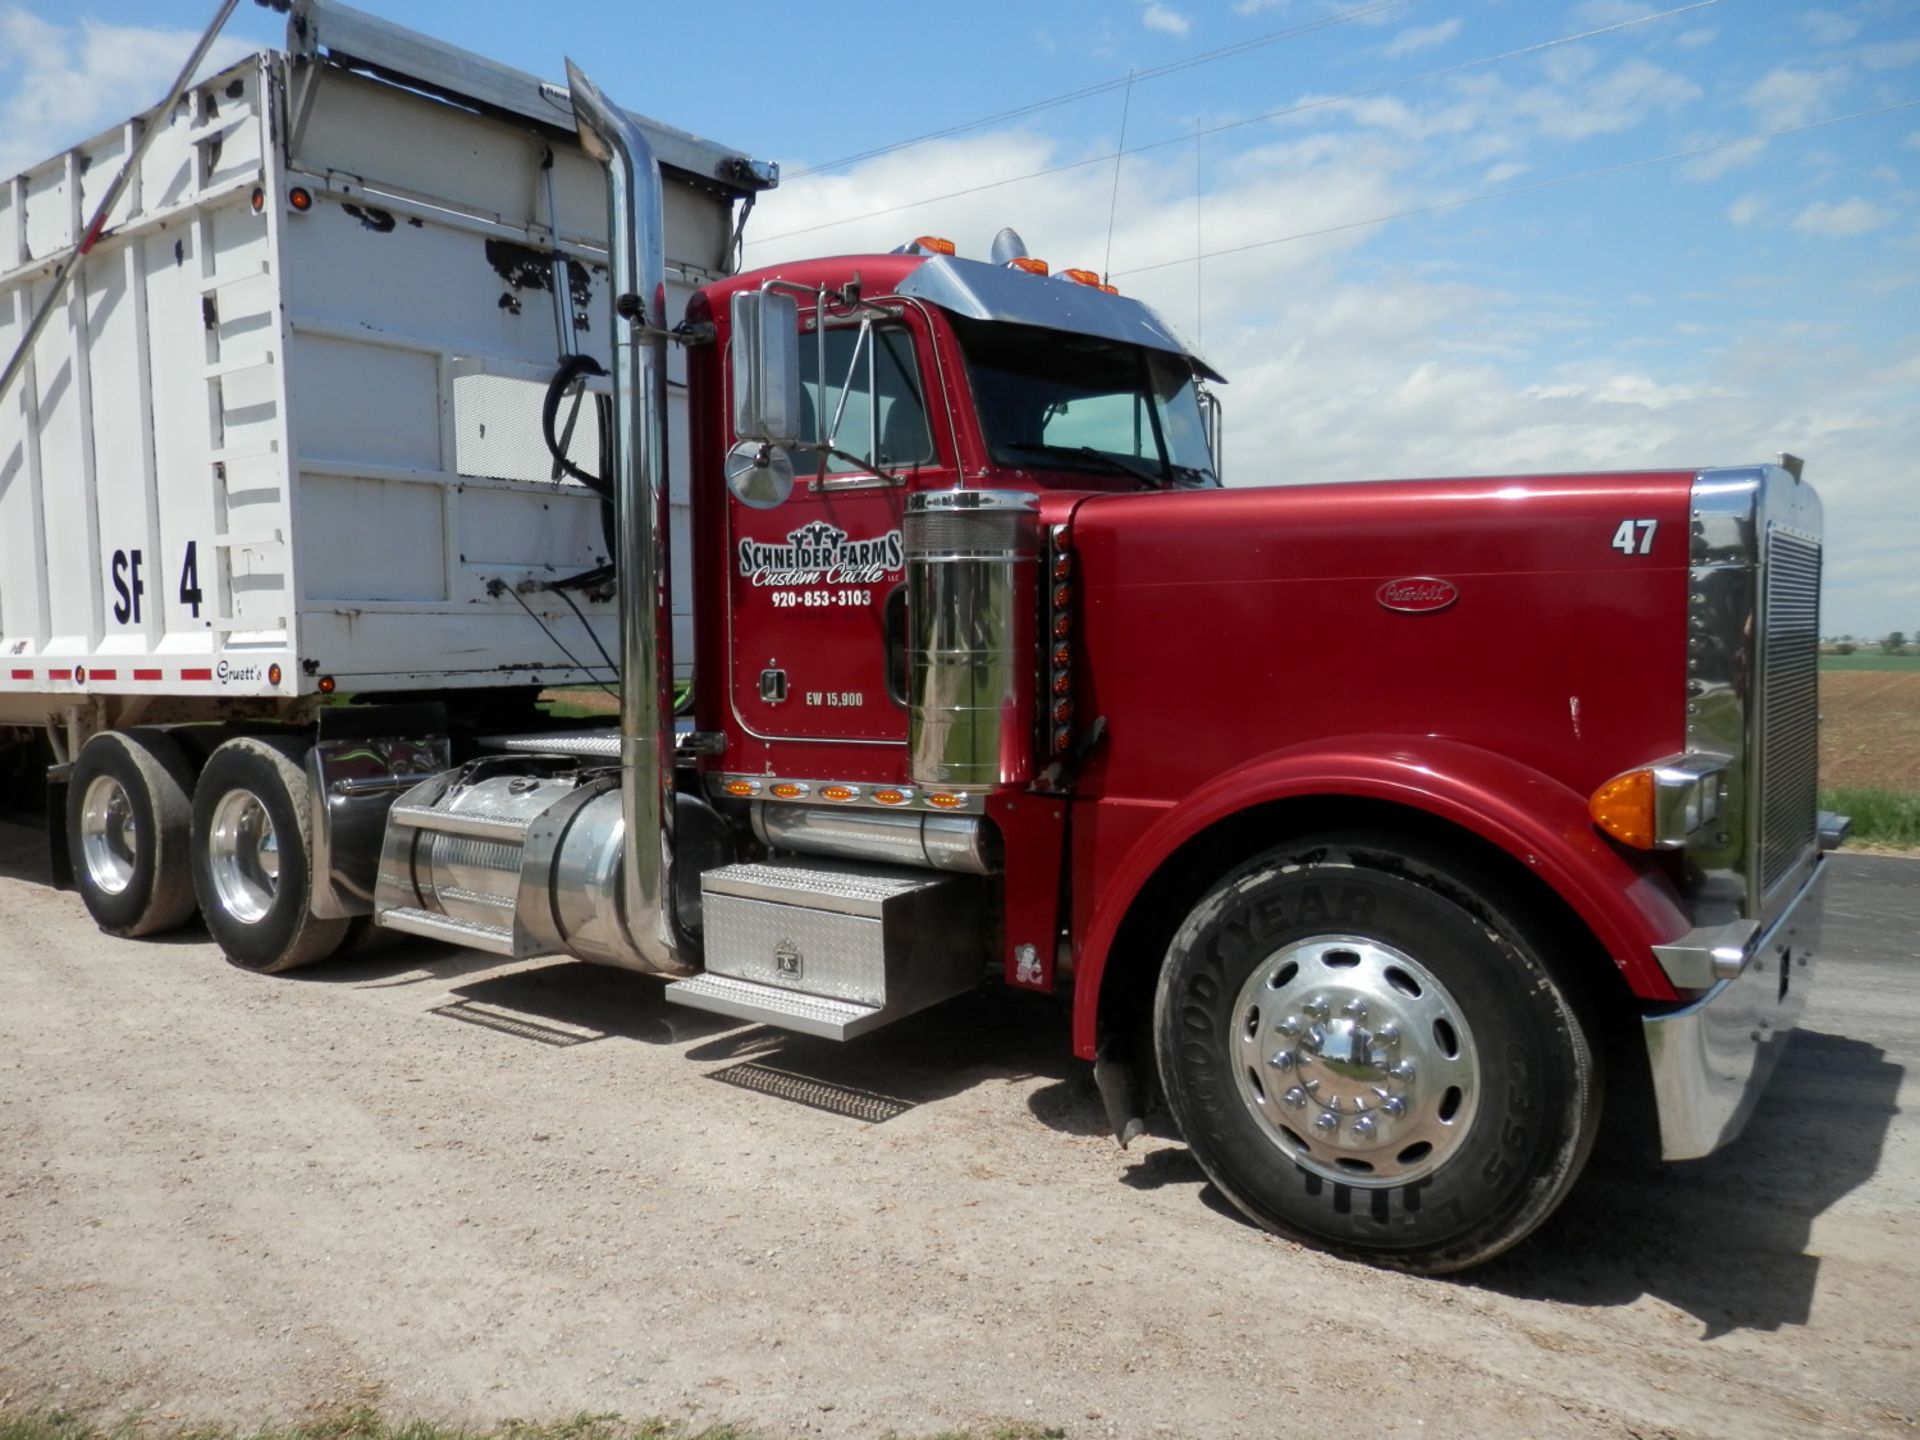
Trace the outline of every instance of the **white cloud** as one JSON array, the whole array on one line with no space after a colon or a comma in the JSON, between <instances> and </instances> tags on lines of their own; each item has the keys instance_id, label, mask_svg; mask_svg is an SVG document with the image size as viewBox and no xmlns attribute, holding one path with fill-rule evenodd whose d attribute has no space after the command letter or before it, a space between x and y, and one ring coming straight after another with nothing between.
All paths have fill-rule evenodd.
<instances>
[{"instance_id":1,"label":"white cloud","mask_svg":"<svg viewBox=\"0 0 1920 1440\"><path fill-rule=\"evenodd\" d=\"M1543 133L1553 138L1579 140L1631 130L1656 111L1671 113L1702 94L1700 87L1684 77L1644 59L1633 58L1581 88L1571 88L1555 76L1556 83L1533 87L1514 97L1519 110L1535 120Z\"/></svg>"},{"instance_id":2,"label":"white cloud","mask_svg":"<svg viewBox=\"0 0 1920 1440\"><path fill-rule=\"evenodd\" d=\"M1710 28L1698 28L1685 31L1673 38L1677 47L1684 50L1697 49L1712 43L1717 37L1717 30Z\"/></svg>"},{"instance_id":3,"label":"white cloud","mask_svg":"<svg viewBox=\"0 0 1920 1440\"><path fill-rule=\"evenodd\" d=\"M1860 52L1861 59L1868 69L1879 71L1908 67L1920 61L1920 39L1862 46Z\"/></svg>"},{"instance_id":4,"label":"white cloud","mask_svg":"<svg viewBox=\"0 0 1920 1440\"><path fill-rule=\"evenodd\" d=\"M1774 128L1802 125L1820 118L1830 110L1830 97L1845 86L1849 74L1843 66L1815 71L1782 68L1772 70L1749 88L1745 100L1760 122Z\"/></svg>"},{"instance_id":5,"label":"white cloud","mask_svg":"<svg viewBox=\"0 0 1920 1440\"><path fill-rule=\"evenodd\" d=\"M1696 182L1711 181L1733 170L1753 165L1765 152L1768 143L1763 139L1749 139L1728 144L1683 163L1679 172L1685 179ZM1688 137L1688 145L1708 143L1704 137Z\"/></svg>"},{"instance_id":6,"label":"white cloud","mask_svg":"<svg viewBox=\"0 0 1920 1440\"><path fill-rule=\"evenodd\" d=\"M1872 232L1888 224L1894 217L1889 211L1862 197L1855 196L1839 202L1816 201L1805 207L1791 222L1791 228L1804 235L1822 238L1849 238Z\"/></svg>"},{"instance_id":7,"label":"white cloud","mask_svg":"<svg viewBox=\"0 0 1920 1440\"><path fill-rule=\"evenodd\" d=\"M12 174L55 153L58 149L87 139L142 108L158 102L197 37L188 31L111 24L90 19L71 25L47 21L18 6L0 6L0 99L0 174ZM202 73L211 73L247 53L254 47L236 38L218 40Z\"/></svg>"},{"instance_id":8,"label":"white cloud","mask_svg":"<svg viewBox=\"0 0 1920 1440\"><path fill-rule=\"evenodd\" d=\"M1800 15L1800 24L1816 43L1827 45L1844 44L1858 34L1861 27L1858 21L1831 11L1820 9L1811 9Z\"/></svg>"},{"instance_id":9,"label":"white cloud","mask_svg":"<svg viewBox=\"0 0 1920 1440\"><path fill-rule=\"evenodd\" d=\"M1175 36L1184 36L1189 33L1192 24L1190 17L1155 0L1151 0L1142 13L1142 23L1146 28Z\"/></svg>"},{"instance_id":10,"label":"white cloud","mask_svg":"<svg viewBox=\"0 0 1920 1440\"><path fill-rule=\"evenodd\" d=\"M1401 58L1444 44L1456 37L1462 28L1462 21L1457 16L1428 26L1414 27L1401 31L1379 51L1385 58Z\"/></svg>"},{"instance_id":11,"label":"white cloud","mask_svg":"<svg viewBox=\"0 0 1920 1440\"><path fill-rule=\"evenodd\" d=\"M1726 217L1734 225L1744 227L1759 219L1765 213L1767 206L1764 196L1757 192L1751 192L1742 196L1731 204L1726 211Z\"/></svg>"}]
</instances>

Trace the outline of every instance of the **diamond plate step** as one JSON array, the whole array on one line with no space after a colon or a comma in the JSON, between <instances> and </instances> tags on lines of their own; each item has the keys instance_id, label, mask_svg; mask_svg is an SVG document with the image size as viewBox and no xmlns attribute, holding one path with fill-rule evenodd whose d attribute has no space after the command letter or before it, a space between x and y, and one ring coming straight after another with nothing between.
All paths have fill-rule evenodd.
<instances>
[{"instance_id":1,"label":"diamond plate step","mask_svg":"<svg viewBox=\"0 0 1920 1440\"><path fill-rule=\"evenodd\" d=\"M671 1001L731 1017L772 1025L783 1029L834 1040L846 1040L877 1027L893 1017L881 1009L797 992L771 986L708 973L668 984L662 993Z\"/></svg>"},{"instance_id":2,"label":"diamond plate step","mask_svg":"<svg viewBox=\"0 0 1920 1440\"><path fill-rule=\"evenodd\" d=\"M401 907L381 911L376 922L382 927L442 940L460 946L510 956L515 954L512 928L498 929L454 918L440 913L412 907Z\"/></svg>"},{"instance_id":3,"label":"diamond plate step","mask_svg":"<svg viewBox=\"0 0 1920 1440\"><path fill-rule=\"evenodd\" d=\"M437 809L429 805L395 804L388 813L389 825L402 825L418 829L482 839L524 842L528 821L522 816L496 816L470 810L465 812Z\"/></svg>"}]
</instances>

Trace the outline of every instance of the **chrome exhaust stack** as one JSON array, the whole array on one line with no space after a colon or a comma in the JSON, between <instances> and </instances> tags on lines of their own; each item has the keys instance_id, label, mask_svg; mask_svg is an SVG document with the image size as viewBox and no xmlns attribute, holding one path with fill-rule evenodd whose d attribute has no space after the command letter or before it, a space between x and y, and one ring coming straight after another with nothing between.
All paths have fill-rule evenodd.
<instances>
[{"instance_id":1,"label":"chrome exhaust stack","mask_svg":"<svg viewBox=\"0 0 1920 1440\"><path fill-rule=\"evenodd\" d=\"M622 922L637 968L678 973L692 968L680 958L671 914L674 749L669 562L668 432L663 191L657 158L641 129L569 59L567 74L581 145L608 169L609 260L616 315L612 344L613 485L619 598L621 799L624 835L621 893Z\"/></svg>"}]
</instances>

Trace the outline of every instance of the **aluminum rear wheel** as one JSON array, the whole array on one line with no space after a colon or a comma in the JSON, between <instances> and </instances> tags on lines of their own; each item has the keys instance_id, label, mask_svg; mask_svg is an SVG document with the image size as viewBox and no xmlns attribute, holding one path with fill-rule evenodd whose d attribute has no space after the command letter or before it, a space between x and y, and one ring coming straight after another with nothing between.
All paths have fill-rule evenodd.
<instances>
[{"instance_id":1,"label":"aluminum rear wheel","mask_svg":"<svg viewBox=\"0 0 1920 1440\"><path fill-rule=\"evenodd\" d=\"M104 895L119 896L133 883L138 849L138 839L132 801L125 787L113 776L100 774L87 785L82 798L79 833L82 862L87 880Z\"/></svg>"},{"instance_id":2,"label":"aluminum rear wheel","mask_svg":"<svg viewBox=\"0 0 1920 1440\"><path fill-rule=\"evenodd\" d=\"M242 923L256 924L269 913L279 886L280 868L279 842L273 822L263 801L248 789L233 789L222 795L214 810L207 841L209 874L224 910Z\"/></svg>"},{"instance_id":3,"label":"aluminum rear wheel","mask_svg":"<svg viewBox=\"0 0 1920 1440\"><path fill-rule=\"evenodd\" d=\"M1460 1007L1439 980L1408 954L1376 940L1350 935L1320 935L1286 945L1257 966L1239 992L1232 1019L1239 1096L1266 1132L1292 1160L1329 1180L1358 1187L1403 1185L1423 1178L1449 1161L1472 1127L1480 1087L1476 1046Z\"/></svg>"}]
</instances>

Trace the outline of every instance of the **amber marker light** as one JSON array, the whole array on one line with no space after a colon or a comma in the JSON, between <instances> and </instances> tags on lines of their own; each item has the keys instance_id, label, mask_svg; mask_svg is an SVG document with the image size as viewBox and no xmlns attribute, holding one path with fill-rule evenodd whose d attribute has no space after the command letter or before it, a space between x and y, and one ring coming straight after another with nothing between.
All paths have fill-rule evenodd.
<instances>
[{"instance_id":1,"label":"amber marker light","mask_svg":"<svg viewBox=\"0 0 1920 1440\"><path fill-rule=\"evenodd\" d=\"M251 191L250 203L253 213L260 214L264 209L265 199L264 190L258 186Z\"/></svg>"},{"instance_id":2,"label":"amber marker light","mask_svg":"<svg viewBox=\"0 0 1920 1440\"><path fill-rule=\"evenodd\" d=\"M321 676L317 683L317 689L322 694L330 695L334 693L337 687L337 683L333 676Z\"/></svg>"},{"instance_id":3,"label":"amber marker light","mask_svg":"<svg viewBox=\"0 0 1920 1440\"><path fill-rule=\"evenodd\" d=\"M1058 278L1068 279L1080 284L1097 288L1101 283L1098 273L1091 270L1080 268L1070 268L1061 271Z\"/></svg>"},{"instance_id":4,"label":"amber marker light","mask_svg":"<svg viewBox=\"0 0 1920 1440\"><path fill-rule=\"evenodd\" d=\"M964 795L945 792L928 795L928 803L938 808L949 810L959 808L967 802Z\"/></svg>"},{"instance_id":5,"label":"amber marker light","mask_svg":"<svg viewBox=\"0 0 1920 1440\"><path fill-rule=\"evenodd\" d=\"M952 256L956 254L956 247L953 241L943 237L924 235L916 238L915 245L924 250L943 255Z\"/></svg>"},{"instance_id":6,"label":"amber marker light","mask_svg":"<svg viewBox=\"0 0 1920 1440\"><path fill-rule=\"evenodd\" d=\"M837 784L824 787L820 792L821 797L830 801L843 802L858 798L858 791L851 787Z\"/></svg>"},{"instance_id":7,"label":"amber marker light","mask_svg":"<svg viewBox=\"0 0 1920 1440\"><path fill-rule=\"evenodd\" d=\"M897 789L888 788L876 791L871 798L882 805L895 806L905 803L911 798L907 793Z\"/></svg>"},{"instance_id":8,"label":"amber marker light","mask_svg":"<svg viewBox=\"0 0 1920 1440\"><path fill-rule=\"evenodd\" d=\"M311 192L305 188L296 186L291 189L288 196L289 204L294 211L304 213L311 209L313 202Z\"/></svg>"},{"instance_id":9,"label":"amber marker light","mask_svg":"<svg viewBox=\"0 0 1920 1440\"><path fill-rule=\"evenodd\" d=\"M780 782L770 786L770 793L778 798L787 799L794 799L803 797L809 793L809 787L803 783L791 782Z\"/></svg>"},{"instance_id":10,"label":"amber marker light","mask_svg":"<svg viewBox=\"0 0 1920 1440\"><path fill-rule=\"evenodd\" d=\"M1592 793L1589 805L1590 814L1595 824L1605 833L1624 844L1641 849L1653 848L1656 842L1655 801L1655 778L1652 770L1644 768L1627 772L1608 781Z\"/></svg>"},{"instance_id":11,"label":"amber marker light","mask_svg":"<svg viewBox=\"0 0 1920 1440\"><path fill-rule=\"evenodd\" d=\"M1036 257L1026 256L1018 256L1009 261L1010 267L1026 273L1042 276L1046 276L1050 273L1048 263Z\"/></svg>"},{"instance_id":12,"label":"amber marker light","mask_svg":"<svg viewBox=\"0 0 1920 1440\"><path fill-rule=\"evenodd\" d=\"M1057 580L1065 580L1070 574L1072 566L1072 561L1070 553L1063 551L1056 553L1053 561L1052 570L1053 577Z\"/></svg>"},{"instance_id":13,"label":"amber marker light","mask_svg":"<svg viewBox=\"0 0 1920 1440\"><path fill-rule=\"evenodd\" d=\"M1061 726L1056 729L1053 736L1053 748L1056 753L1064 753L1069 749L1072 739L1072 733L1069 727Z\"/></svg>"},{"instance_id":14,"label":"amber marker light","mask_svg":"<svg viewBox=\"0 0 1920 1440\"><path fill-rule=\"evenodd\" d=\"M1072 618L1070 613L1063 612L1054 616L1053 625L1053 635L1058 638L1064 638L1068 636L1071 630Z\"/></svg>"},{"instance_id":15,"label":"amber marker light","mask_svg":"<svg viewBox=\"0 0 1920 1440\"><path fill-rule=\"evenodd\" d=\"M1060 642L1053 647L1052 662L1054 666L1064 668L1070 666L1072 655L1071 647L1068 643Z\"/></svg>"},{"instance_id":16,"label":"amber marker light","mask_svg":"<svg viewBox=\"0 0 1920 1440\"><path fill-rule=\"evenodd\" d=\"M739 797L749 797L756 793L758 787L756 783L749 780L737 779L726 782L723 788L728 795Z\"/></svg>"},{"instance_id":17,"label":"amber marker light","mask_svg":"<svg viewBox=\"0 0 1920 1440\"><path fill-rule=\"evenodd\" d=\"M281 682L283 673L282 668L278 663L274 663L269 666L268 673L268 680L271 685L278 686Z\"/></svg>"}]
</instances>

